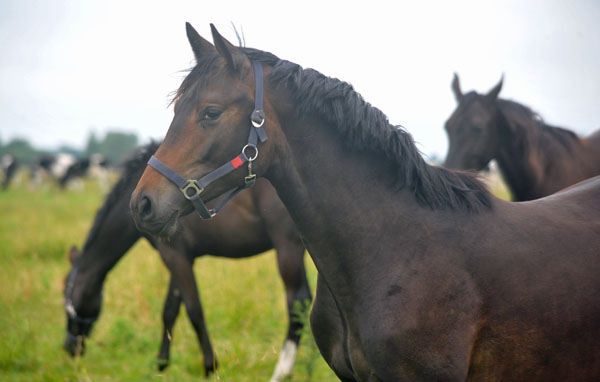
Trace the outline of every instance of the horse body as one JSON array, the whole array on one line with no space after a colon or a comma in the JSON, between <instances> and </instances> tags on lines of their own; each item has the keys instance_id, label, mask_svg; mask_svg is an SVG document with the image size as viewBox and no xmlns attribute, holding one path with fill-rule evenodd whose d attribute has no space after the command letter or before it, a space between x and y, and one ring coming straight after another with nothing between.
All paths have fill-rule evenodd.
<instances>
[{"instance_id":1,"label":"horse body","mask_svg":"<svg viewBox=\"0 0 600 382\"><path fill-rule=\"evenodd\" d=\"M175 103L175 116L165 139L155 156L168 166L192 179L209 173L239 152L248 130L248 117L253 112L253 81L251 60L264 66L264 109L269 140L259 146L260 154L252 164L254 172L269 179L292 216L319 271L317 294L310 320L315 339L326 361L342 381L454 381L465 380L504 381L597 380L600 376L594 357L600 350L600 311L596 303L600 294L599 264L600 244L600 179L595 179L542 200L515 204L495 199L473 176L427 165L418 152L408 132L390 125L383 113L364 102L349 85L257 50L235 48L213 29L214 47L188 26L188 36L198 63L180 87ZM189 214L193 209L180 192L153 168L147 168L132 196L130 207L137 225L157 233L173 230L172 216ZM228 174L202 192L202 199L209 200L242 183L245 167Z\"/></svg>"},{"instance_id":2,"label":"horse body","mask_svg":"<svg viewBox=\"0 0 600 382\"><path fill-rule=\"evenodd\" d=\"M272 380L277 381L290 374L300 336L297 332L303 324L293 320L294 316L293 307L296 301L303 302L311 297L303 265L304 249L294 225L271 185L264 181L257 182L255 189L241 193L214 221L208 222L195 215L190 215L182 220L181 227L168 241L157 239L138 231L127 210L128 198L144 168L147 160L157 147L148 146L138 159L130 161L129 168L116 185L98 214L82 253L72 250L74 267L78 270L70 296L77 314L86 317L97 317L100 310L102 285L107 273L140 237L145 237L159 252L161 258L171 273L171 279L163 313L164 328L159 356L159 367L164 368L168 363L172 329L183 300L204 355L204 366L207 373L216 366L216 360L205 323L193 269L194 258L207 254L221 257L238 258L254 256L273 248L277 249L277 261L285 288L290 321L281 358L291 360L284 366L278 364ZM67 328L69 335L64 347L73 353L76 347L81 345L78 334L88 335L92 325L82 325L75 320L69 319Z\"/></svg>"},{"instance_id":3,"label":"horse body","mask_svg":"<svg viewBox=\"0 0 600 382\"><path fill-rule=\"evenodd\" d=\"M589 186L535 202L515 205L494 199L491 209L477 213L423 210L408 192L396 192L388 186L394 172L379 164L386 161L371 154L347 154L347 148L328 135L328 127L299 121L297 125L283 125L289 146L278 165L266 175L276 188L302 233L320 274L338 305L345 330L333 331L319 322L332 315L329 306L321 307L317 294L311 322L316 340L328 362L342 379L368 381L371 375L385 381L430 379L449 380L583 380L592 373L599 376L593 355L600 351L600 325L594 321L600 317L600 284L598 280L600 245L600 179L595 179ZM577 361L565 356L565 348L580 356ZM343 358L327 348L344 349ZM343 158L343 164L332 165L332 158ZM296 135L300 132L312 140L303 140ZM324 183L323 179L336 179L336 184ZM305 196L294 190L306 190ZM290 170L293 163L299 171Z\"/></svg>"},{"instance_id":4,"label":"horse body","mask_svg":"<svg viewBox=\"0 0 600 382\"><path fill-rule=\"evenodd\" d=\"M546 196L578 182L600 174L600 130L586 138L581 138L570 131L562 128L548 125L536 114L528 108L515 102L497 98L502 86L502 81L486 95L480 95L474 92L462 93L457 75L454 76L453 88L458 105L446 124L446 129L450 143L445 165L449 168L482 170L490 160L496 159L502 176L513 195L513 199L517 201L531 200Z\"/></svg>"}]
</instances>

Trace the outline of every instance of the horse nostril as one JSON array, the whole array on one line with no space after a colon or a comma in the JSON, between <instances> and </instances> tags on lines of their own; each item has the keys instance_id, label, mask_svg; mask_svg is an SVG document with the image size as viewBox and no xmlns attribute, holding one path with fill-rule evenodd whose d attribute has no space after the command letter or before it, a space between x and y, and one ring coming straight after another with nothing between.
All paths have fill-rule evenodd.
<instances>
[{"instance_id":1,"label":"horse nostril","mask_svg":"<svg viewBox=\"0 0 600 382\"><path fill-rule=\"evenodd\" d=\"M151 217L152 213L152 203L150 198L146 196L143 196L138 204L138 213L141 219L145 220Z\"/></svg>"}]
</instances>

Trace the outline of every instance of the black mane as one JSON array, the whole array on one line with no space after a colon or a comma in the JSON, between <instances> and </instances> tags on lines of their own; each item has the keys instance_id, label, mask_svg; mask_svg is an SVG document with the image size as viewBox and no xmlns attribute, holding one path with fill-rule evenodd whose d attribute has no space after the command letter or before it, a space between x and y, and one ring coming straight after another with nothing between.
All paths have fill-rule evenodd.
<instances>
[{"instance_id":1,"label":"black mane","mask_svg":"<svg viewBox=\"0 0 600 382\"><path fill-rule=\"evenodd\" d=\"M387 158L397 165L396 184L399 188L408 187L420 203L431 208L465 209L471 211L476 211L491 206L490 194L482 183L473 174L456 172L428 165L415 145L411 135L400 126L392 126L385 114L365 101L348 83L325 76L313 69L305 69L294 63L279 59L270 53L250 48L240 48L250 59L273 67L268 80L276 85L288 87L294 96L296 103L296 111L300 114L308 113L317 114L330 125L335 127L342 136L346 145L359 150L384 153ZM176 93L176 99L208 79L206 73L212 74L224 69L222 59L216 54L204 56L190 72ZM188 97L191 101L196 97Z\"/></svg>"},{"instance_id":2,"label":"black mane","mask_svg":"<svg viewBox=\"0 0 600 382\"><path fill-rule=\"evenodd\" d=\"M148 144L137 149L132 156L121 163L122 174L119 179L106 198L103 204L97 212L93 223L83 248L83 253L86 253L94 241L102 225L111 209L120 198L124 197L124 193L131 189L138 181L142 173L146 166L147 162L156 151L161 144L153 141Z\"/></svg>"},{"instance_id":3,"label":"black mane","mask_svg":"<svg viewBox=\"0 0 600 382\"><path fill-rule=\"evenodd\" d=\"M518 135L517 140L523 150L531 150L534 148L541 148L551 157L555 154L554 149L559 146L571 151L574 145L580 144L579 137L571 131L563 128L547 125L540 115L525 105L510 100L498 99L498 106L507 122L515 128L514 133Z\"/></svg>"}]
</instances>

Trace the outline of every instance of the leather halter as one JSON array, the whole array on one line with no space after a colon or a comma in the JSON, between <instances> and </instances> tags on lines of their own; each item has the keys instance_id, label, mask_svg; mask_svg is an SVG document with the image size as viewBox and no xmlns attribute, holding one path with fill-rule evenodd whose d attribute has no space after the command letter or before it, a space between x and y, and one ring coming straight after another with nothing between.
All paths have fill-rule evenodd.
<instances>
[{"instance_id":1,"label":"leather halter","mask_svg":"<svg viewBox=\"0 0 600 382\"><path fill-rule=\"evenodd\" d=\"M242 190L251 187L254 183L257 175L252 172L252 162L258 157L258 151L257 144L264 142L268 139L266 132L263 126L265 119L265 114L262 107L263 99L263 72L262 65L258 62L253 61L255 77L255 107L253 112L250 117L251 123L250 131L247 144L241 149L241 153L236 157L213 171L196 180L192 179L185 179L154 156L152 156L147 164L164 176L170 181L179 187L186 199L190 200L196 210L203 219L207 220L215 216L222 207ZM243 185L236 188L232 191L214 208L209 210L199 196L207 186L236 169L243 165L244 163L248 163L248 174ZM249 149L253 150L253 153L246 153Z\"/></svg>"}]
</instances>

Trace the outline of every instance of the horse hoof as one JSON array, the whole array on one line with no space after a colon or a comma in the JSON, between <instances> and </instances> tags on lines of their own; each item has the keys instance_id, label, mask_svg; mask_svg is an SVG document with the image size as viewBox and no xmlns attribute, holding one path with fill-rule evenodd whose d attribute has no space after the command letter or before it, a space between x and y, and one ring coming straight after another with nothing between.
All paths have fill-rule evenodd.
<instances>
[{"instance_id":1,"label":"horse hoof","mask_svg":"<svg viewBox=\"0 0 600 382\"><path fill-rule=\"evenodd\" d=\"M169 360L167 359L158 359L157 362L157 366L159 371L164 371L169 365Z\"/></svg>"},{"instance_id":2,"label":"horse hoof","mask_svg":"<svg viewBox=\"0 0 600 382\"><path fill-rule=\"evenodd\" d=\"M205 377L207 377L211 374L215 372L215 371L218 367L218 363L216 359L215 358L214 363L206 364L205 365Z\"/></svg>"}]
</instances>

